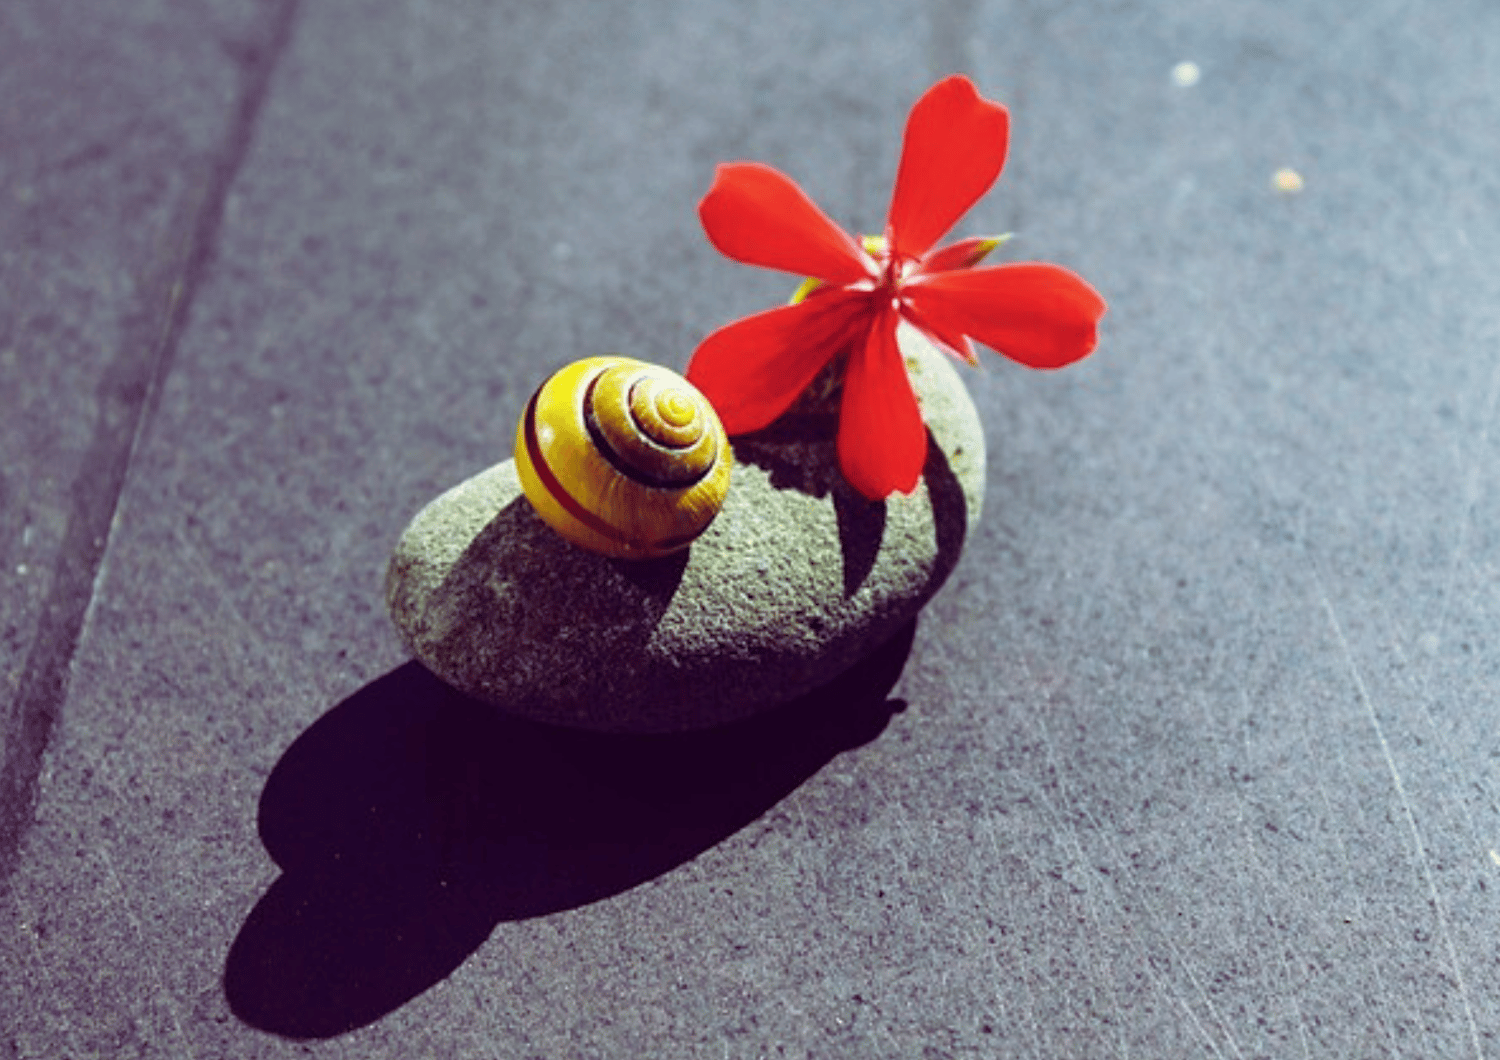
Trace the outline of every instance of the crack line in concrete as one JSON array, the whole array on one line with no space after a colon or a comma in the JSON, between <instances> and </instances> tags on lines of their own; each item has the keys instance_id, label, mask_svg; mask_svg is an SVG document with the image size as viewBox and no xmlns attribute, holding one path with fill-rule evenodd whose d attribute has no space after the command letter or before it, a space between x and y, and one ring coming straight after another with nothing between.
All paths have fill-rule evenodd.
<instances>
[{"instance_id":1,"label":"crack line in concrete","mask_svg":"<svg viewBox=\"0 0 1500 1060\"><path fill-rule=\"evenodd\" d=\"M100 381L95 431L71 490L71 509L49 590L13 702L6 715L4 757L0 767L0 892L4 892L19 861L21 843L33 820L38 781L49 740L65 699L74 659L89 615L126 478L160 398L190 307L214 256L228 193L247 155L259 113L268 93L272 74L289 43L299 0L280 0L253 41L224 48L240 68L240 89L223 144L210 161L198 194L168 227L165 246L179 248L144 281L136 309L122 322L119 351Z\"/></svg>"}]
</instances>

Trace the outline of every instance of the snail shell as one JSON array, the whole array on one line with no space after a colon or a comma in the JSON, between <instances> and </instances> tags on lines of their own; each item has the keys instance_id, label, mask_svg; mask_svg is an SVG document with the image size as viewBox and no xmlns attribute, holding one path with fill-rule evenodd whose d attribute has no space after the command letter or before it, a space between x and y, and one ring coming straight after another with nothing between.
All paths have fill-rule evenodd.
<instances>
[{"instance_id":1,"label":"snail shell","mask_svg":"<svg viewBox=\"0 0 1500 1060\"><path fill-rule=\"evenodd\" d=\"M546 380L531 398L517 431L515 461L523 491L542 519L573 543L615 558L653 558L686 547L706 529L721 508L729 484L732 459L727 437L712 405L696 388L671 370L621 357L595 357L571 363Z\"/></svg>"}]
</instances>

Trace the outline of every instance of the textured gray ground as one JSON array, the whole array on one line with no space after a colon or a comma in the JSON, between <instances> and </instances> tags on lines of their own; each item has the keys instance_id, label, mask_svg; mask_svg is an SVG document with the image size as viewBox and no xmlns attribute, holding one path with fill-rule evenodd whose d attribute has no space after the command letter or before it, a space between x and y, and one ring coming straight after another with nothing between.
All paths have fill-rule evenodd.
<instances>
[{"instance_id":1,"label":"textured gray ground","mask_svg":"<svg viewBox=\"0 0 1500 1060\"><path fill-rule=\"evenodd\" d=\"M139 4L22 0L0 6L0 686L5 690L0 812L0 1045L17 1057L1112 1056L1480 1056L1500 1053L1500 842L1497 441L1492 435L1500 381L1500 10L1487 0L1128 3L435 3L335 0ZM785 280L722 262L703 242L692 208L721 158L763 158L792 172L844 224L878 227L906 107L933 78L959 68L1013 108L1013 162L964 231L1018 230L1012 252L1074 266L1111 299L1100 354L1072 371L1041 377L993 360L967 377L988 434L986 517L914 634L840 689L732 732L653 740L570 736L473 710L407 666L381 607L381 572L396 536L422 502L499 458L534 382L559 359L614 349L677 365L706 330L784 295ZM1306 177L1298 195L1271 190L1282 165ZM1191 88L1169 76L1182 59L1203 71Z\"/></svg>"}]
</instances>

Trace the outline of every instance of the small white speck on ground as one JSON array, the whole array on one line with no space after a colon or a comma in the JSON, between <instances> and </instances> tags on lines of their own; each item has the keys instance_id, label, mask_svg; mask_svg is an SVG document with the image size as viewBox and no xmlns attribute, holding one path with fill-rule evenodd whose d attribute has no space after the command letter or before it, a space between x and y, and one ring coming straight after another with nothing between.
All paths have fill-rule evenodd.
<instances>
[{"instance_id":1,"label":"small white speck on ground","mask_svg":"<svg viewBox=\"0 0 1500 1060\"><path fill-rule=\"evenodd\" d=\"M1289 167L1277 169L1272 178L1272 185L1275 190L1284 194L1294 194L1304 189L1304 179L1300 173Z\"/></svg>"},{"instance_id":2,"label":"small white speck on ground","mask_svg":"<svg viewBox=\"0 0 1500 1060\"><path fill-rule=\"evenodd\" d=\"M1425 653L1431 655L1435 655L1438 651L1440 647L1440 640L1436 633L1428 632L1419 636L1418 641L1419 648Z\"/></svg>"},{"instance_id":3,"label":"small white speck on ground","mask_svg":"<svg viewBox=\"0 0 1500 1060\"><path fill-rule=\"evenodd\" d=\"M1201 75L1201 70L1195 62L1189 61L1183 61L1178 63L1172 68L1171 77L1174 85L1181 88L1191 87L1199 82Z\"/></svg>"}]
</instances>

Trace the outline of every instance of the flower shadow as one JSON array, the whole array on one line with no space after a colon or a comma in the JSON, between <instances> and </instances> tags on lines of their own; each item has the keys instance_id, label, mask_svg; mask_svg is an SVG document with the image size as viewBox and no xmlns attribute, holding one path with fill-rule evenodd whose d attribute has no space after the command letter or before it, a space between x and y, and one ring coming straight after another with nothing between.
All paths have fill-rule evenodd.
<instances>
[{"instance_id":1,"label":"flower shadow","mask_svg":"<svg viewBox=\"0 0 1500 1060\"><path fill-rule=\"evenodd\" d=\"M319 1038L343 1033L383 1017L450 975L504 922L545 915L608 898L680 866L755 820L840 753L874 740L904 703L886 698L906 663L916 622L834 681L796 700L719 729L660 736L622 736L563 729L519 719L459 694L411 662L359 689L308 728L281 757L261 795L258 826L264 846L284 871L248 915L227 956L223 985L232 1011L251 1026L292 1038Z\"/></svg>"},{"instance_id":2,"label":"flower shadow","mask_svg":"<svg viewBox=\"0 0 1500 1060\"><path fill-rule=\"evenodd\" d=\"M854 595L873 571L881 550L887 523L887 501L866 499L846 481L841 470L836 446L837 416L831 412L788 413L761 431L736 437L732 443L736 460L764 469L773 488L796 490L817 498L832 496L843 560L843 592L846 599ZM967 523L967 504L962 487L949 464L941 446L929 430L923 476L933 510L939 558L945 572L957 561Z\"/></svg>"}]
</instances>

